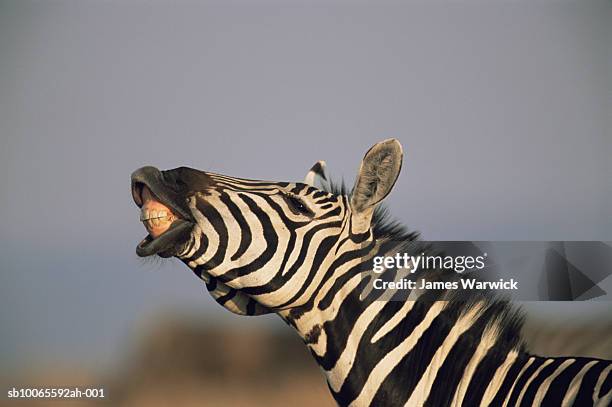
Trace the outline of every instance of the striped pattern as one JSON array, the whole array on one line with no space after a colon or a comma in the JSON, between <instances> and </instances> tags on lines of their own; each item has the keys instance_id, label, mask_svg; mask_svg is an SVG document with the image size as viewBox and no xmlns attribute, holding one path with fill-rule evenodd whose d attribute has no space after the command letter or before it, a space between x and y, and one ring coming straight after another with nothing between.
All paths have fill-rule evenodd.
<instances>
[{"instance_id":1,"label":"striped pattern","mask_svg":"<svg viewBox=\"0 0 612 407\"><path fill-rule=\"evenodd\" d=\"M214 186L191 197L189 204L197 224L186 247L178 256L205 281L209 290L217 302L235 313L253 315L270 312L270 308L277 309L295 307L304 303L313 294L309 289L322 281L326 270L334 259L331 248L346 225L346 198L318 190L305 184L293 183L267 183L227 177L216 174L208 174ZM303 213L294 207L294 202L302 202L307 205L308 213ZM305 286L304 281L311 283Z\"/></svg>"},{"instance_id":2,"label":"striped pattern","mask_svg":"<svg viewBox=\"0 0 612 407\"><path fill-rule=\"evenodd\" d=\"M436 297L421 295L406 299L382 297L390 294L367 290L372 256L389 255L405 250L402 242L417 243L417 236L390 222L380 208L366 219L352 210L349 196L332 190L322 190L303 183L262 182L208 173L206 187L189 197L188 204L196 223L187 242L177 256L201 278L216 301L232 312L243 315L256 315L275 312L299 333L325 374L333 397L340 405L363 406L461 406L571 406L609 405L611 396L610 361L581 358L543 358L526 353L520 341L521 318L507 303L483 297L448 301L442 292ZM398 279L407 274L407 269L387 270L387 278ZM324 167L318 166L315 176L324 177Z\"/></svg>"}]
</instances>

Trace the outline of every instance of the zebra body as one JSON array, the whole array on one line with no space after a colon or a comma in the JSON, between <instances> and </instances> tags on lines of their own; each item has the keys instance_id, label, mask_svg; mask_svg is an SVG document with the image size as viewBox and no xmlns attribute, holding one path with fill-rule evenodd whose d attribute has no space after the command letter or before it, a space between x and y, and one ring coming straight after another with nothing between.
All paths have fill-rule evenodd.
<instances>
[{"instance_id":1,"label":"zebra body","mask_svg":"<svg viewBox=\"0 0 612 407\"><path fill-rule=\"evenodd\" d=\"M324 163L316 163L303 183L254 181L194 170L183 167L167 171L146 167L132 174L132 189L136 203L144 207L143 190L147 189L178 218L160 237L146 237L137 248L138 255L177 256L205 281L208 290L217 302L232 312L243 315L257 315L275 312L297 331L324 372L332 395L339 405L397 405L422 406L609 405L611 397L611 362L585 358L545 358L527 354L520 339L522 316L507 303L487 296L451 300L444 291L433 295L412 294L407 300L382 296L377 290L366 293L373 256L396 254L406 249L402 242L414 244L420 250L417 233L410 233L389 218L378 205L392 189L401 169L402 149L396 140L387 140L372 147L365 155L350 197L341 190L335 190L325 176ZM400 278L410 270L392 269L390 278Z\"/></svg>"}]
</instances>

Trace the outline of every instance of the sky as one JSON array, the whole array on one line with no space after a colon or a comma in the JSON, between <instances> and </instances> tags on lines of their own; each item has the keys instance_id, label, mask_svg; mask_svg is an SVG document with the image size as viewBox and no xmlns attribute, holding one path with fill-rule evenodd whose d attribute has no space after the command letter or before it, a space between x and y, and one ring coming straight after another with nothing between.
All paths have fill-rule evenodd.
<instances>
[{"instance_id":1,"label":"sky","mask_svg":"<svg viewBox=\"0 0 612 407\"><path fill-rule=\"evenodd\" d=\"M0 205L3 215L0 231L0 357L4 365L18 369L58 361L79 361L97 366L116 359L133 336L164 313L186 313L218 323L280 325L271 318L246 320L229 314L209 299L203 284L178 262L142 262L133 251L145 233L130 195L129 173L145 164L170 169L182 165L247 178L286 181L300 181L315 160L326 159L331 175L352 185L362 156L373 143L394 136L405 149L403 171L387 203L398 218L430 240L612 240L612 24L612 1L447 1L392 3L384 2L277 2L61 1L0 1Z\"/></svg>"}]
</instances>

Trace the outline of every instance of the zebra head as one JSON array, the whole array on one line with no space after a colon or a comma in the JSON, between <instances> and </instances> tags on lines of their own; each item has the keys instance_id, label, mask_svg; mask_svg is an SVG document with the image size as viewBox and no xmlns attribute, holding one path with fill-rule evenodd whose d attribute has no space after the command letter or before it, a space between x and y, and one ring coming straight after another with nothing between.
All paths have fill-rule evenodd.
<instances>
[{"instance_id":1,"label":"zebra head","mask_svg":"<svg viewBox=\"0 0 612 407\"><path fill-rule=\"evenodd\" d=\"M138 245L136 251L139 256L177 257L186 264L204 281L215 300L232 312L245 315L253 315L290 309L302 305L312 298L331 273L335 261L373 240L371 220L376 206L391 190L400 172L402 160L402 148L397 140L391 139L375 144L364 156L350 197L329 191L322 161L314 165L304 182L274 182L243 179L182 167L164 171L145 166L132 174L132 196L141 210L141 219L149 233Z\"/></svg>"}]
</instances>

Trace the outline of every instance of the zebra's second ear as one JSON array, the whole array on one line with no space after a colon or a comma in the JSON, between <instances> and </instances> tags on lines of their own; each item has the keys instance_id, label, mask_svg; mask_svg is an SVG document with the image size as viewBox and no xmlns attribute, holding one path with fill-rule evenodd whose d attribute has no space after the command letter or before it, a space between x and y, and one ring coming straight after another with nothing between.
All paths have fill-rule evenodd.
<instances>
[{"instance_id":1,"label":"zebra's second ear","mask_svg":"<svg viewBox=\"0 0 612 407\"><path fill-rule=\"evenodd\" d=\"M370 208L372 208L388 195L395 183L399 175L401 169L403 154L402 147L398 140L394 139L389 139L376 144L370 148L363 158L355 184L353 188L350 202L352 210L357 213L362 212Z\"/></svg>"},{"instance_id":2,"label":"zebra's second ear","mask_svg":"<svg viewBox=\"0 0 612 407\"><path fill-rule=\"evenodd\" d=\"M326 165L325 161L320 160L314 164L308 172L304 179L304 183L314 187L325 189L326 185L328 185L328 180L326 170Z\"/></svg>"}]
</instances>

